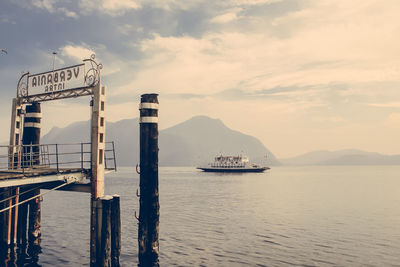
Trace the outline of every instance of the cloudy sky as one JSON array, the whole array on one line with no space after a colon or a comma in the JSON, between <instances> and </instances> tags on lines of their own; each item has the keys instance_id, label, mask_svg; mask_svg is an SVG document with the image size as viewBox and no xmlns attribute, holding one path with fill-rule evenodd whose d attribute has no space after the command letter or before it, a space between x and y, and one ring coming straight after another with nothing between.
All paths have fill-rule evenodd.
<instances>
[{"instance_id":1,"label":"cloudy sky","mask_svg":"<svg viewBox=\"0 0 400 267\"><path fill-rule=\"evenodd\" d=\"M107 117L112 121L138 116L139 95L143 93L160 93L160 128L166 128L196 115L205 115L220 119L229 127L257 137L278 157L288 157L319 149L333 150L351 148L390 154L400 154L400 2L396 0L227 0L220 1L192 0L1 0L0 5L0 47L9 53L0 53L0 123L4 126L0 134L0 141L8 140L10 119L11 101L16 93L16 85L22 71L37 73L52 69L52 51L57 51L56 68L79 63L93 52L104 66L102 74L103 83L108 87ZM89 118L88 98L43 103L43 133L54 126L63 127L72 122Z\"/></svg>"}]
</instances>

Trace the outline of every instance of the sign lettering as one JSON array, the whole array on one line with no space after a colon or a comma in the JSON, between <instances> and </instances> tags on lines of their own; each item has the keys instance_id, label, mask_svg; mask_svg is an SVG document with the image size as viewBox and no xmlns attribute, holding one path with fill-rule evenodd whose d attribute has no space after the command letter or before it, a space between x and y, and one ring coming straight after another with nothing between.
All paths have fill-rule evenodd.
<instances>
[{"instance_id":1,"label":"sign lettering","mask_svg":"<svg viewBox=\"0 0 400 267\"><path fill-rule=\"evenodd\" d=\"M49 72L37 74L29 75L28 78L28 92L29 96L41 94L50 93L71 89L76 88L85 87L84 75L84 63L79 65L73 66L67 68L59 69Z\"/></svg>"}]
</instances>

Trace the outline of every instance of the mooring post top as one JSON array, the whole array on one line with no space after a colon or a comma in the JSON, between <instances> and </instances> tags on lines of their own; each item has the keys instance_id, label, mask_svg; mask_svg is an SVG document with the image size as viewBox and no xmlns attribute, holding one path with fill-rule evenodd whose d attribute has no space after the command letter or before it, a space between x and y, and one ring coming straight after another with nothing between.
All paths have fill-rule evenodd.
<instances>
[{"instance_id":1,"label":"mooring post top","mask_svg":"<svg viewBox=\"0 0 400 267\"><path fill-rule=\"evenodd\" d=\"M111 200L113 197L110 195L106 195L102 197L101 196L100 200Z\"/></svg>"},{"instance_id":2,"label":"mooring post top","mask_svg":"<svg viewBox=\"0 0 400 267\"><path fill-rule=\"evenodd\" d=\"M26 106L26 111L27 113L34 112L39 112L40 114L41 110L41 104L38 102L33 102L27 105Z\"/></svg>"},{"instance_id":3,"label":"mooring post top","mask_svg":"<svg viewBox=\"0 0 400 267\"><path fill-rule=\"evenodd\" d=\"M158 94L153 93L151 94L145 94L141 95L141 102L144 103L158 103L158 99L157 98Z\"/></svg>"},{"instance_id":4,"label":"mooring post top","mask_svg":"<svg viewBox=\"0 0 400 267\"><path fill-rule=\"evenodd\" d=\"M152 97L156 97L159 95L156 93L146 93L148 94L143 94L140 96L145 97L151 96Z\"/></svg>"}]
</instances>

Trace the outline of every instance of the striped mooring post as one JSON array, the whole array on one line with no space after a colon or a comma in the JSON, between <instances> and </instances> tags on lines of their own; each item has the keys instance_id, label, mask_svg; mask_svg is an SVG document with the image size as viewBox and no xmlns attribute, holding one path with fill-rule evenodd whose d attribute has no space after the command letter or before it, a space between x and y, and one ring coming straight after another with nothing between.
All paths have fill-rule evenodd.
<instances>
[{"instance_id":1,"label":"striped mooring post","mask_svg":"<svg viewBox=\"0 0 400 267\"><path fill-rule=\"evenodd\" d=\"M32 103L31 105L27 105L26 108L24 122L24 128L22 142L24 146L24 155L22 164L26 167L35 167L36 165L40 165L40 143L41 121L42 114L41 113L41 107L40 103ZM29 201L28 236L28 242L30 247L40 245L41 229L41 207L39 198ZM22 208L20 211L21 227L19 227L21 238L24 239L23 234L24 234L26 225L27 208ZM40 189L36 189L29 193L33 196L40 194Z\"/></svg>"},{"instance_id":2,"label":"striped mooring post","mask_svg":"<svg viewBox=\"0 0 400 267\"><path fill-rule=\"evenodd\" d=\"M158 181L158 103L157 94L145 94L141 96L140 111L140 200L139 222L138 233L138 245L139 249L138 256L139 260L138 267L159 266L159 219L160 213Z\"/></svg>"}]
</instances>

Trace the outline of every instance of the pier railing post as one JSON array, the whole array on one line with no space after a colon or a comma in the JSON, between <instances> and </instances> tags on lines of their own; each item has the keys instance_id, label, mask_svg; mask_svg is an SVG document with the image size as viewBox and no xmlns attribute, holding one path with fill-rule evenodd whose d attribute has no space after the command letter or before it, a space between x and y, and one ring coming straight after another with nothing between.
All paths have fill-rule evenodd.
<instances>
[{"instance_id":1,"label":"pier railing post","mask_svg":"<svg viewBox=\"0 0 400 267\"><path fill-rule=\"evenodd\" d=\"M56 167L58 173L59 171L59 157L58 148L58 144L55 144L55 152L56 156L55 154L56 158Z\"/></svg>"},{"instance_id":2,"label":"pier railing post","mask_svg":"<svg viewBox=\"0 0 400 267\"><path fill-rule=\"evenodd\" d=\"M140 111L140 202L139 225L138 230L139 262L138 266L159 266L159 207L158 174L158 101L157 94L145 94L141 96Z\"/></svg>"}]
</instances>

